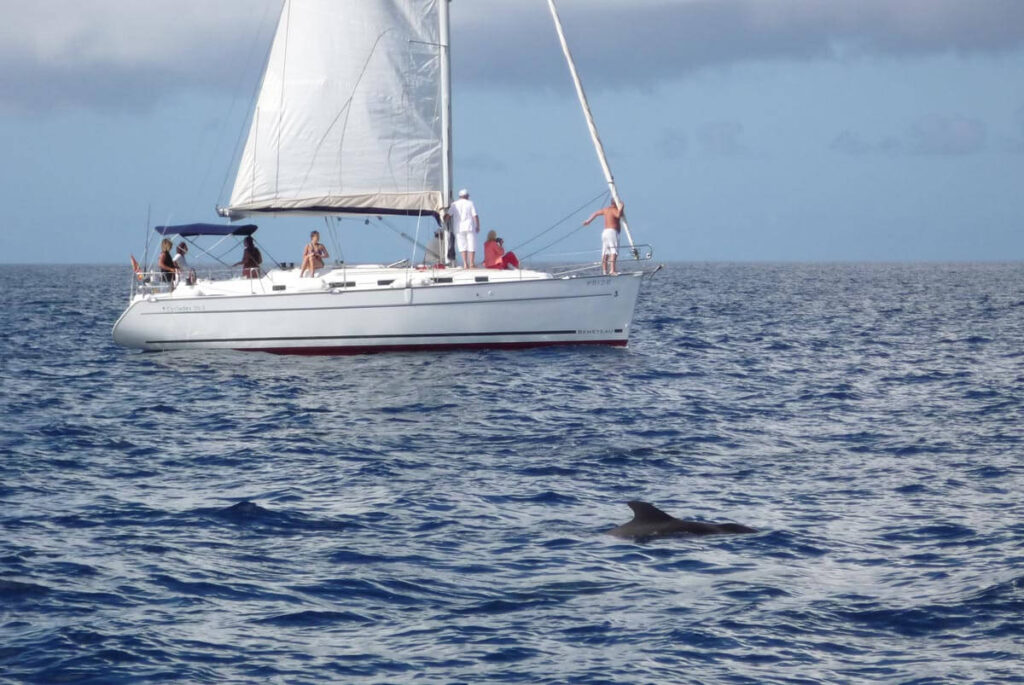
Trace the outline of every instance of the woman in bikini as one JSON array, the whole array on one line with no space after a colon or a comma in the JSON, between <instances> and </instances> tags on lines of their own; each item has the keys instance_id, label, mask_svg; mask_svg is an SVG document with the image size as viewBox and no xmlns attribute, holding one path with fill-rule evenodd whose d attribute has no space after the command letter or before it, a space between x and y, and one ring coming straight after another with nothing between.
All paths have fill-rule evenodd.
<instances>
[{"instance_id":1,"label":"woman in bikini","mask_svg":"<svg viewBox=\"0 0 1024 685\"><path fill-rule=\"evenodd\" d=\"M310 236L310 242L305 246L300 273L300 277L304 276L308 269L310 277L314 276L315 270L324 267L324 259L330 256L325 246L319 242L320 235L318 231L314 230Z\"/></svg>"},{"instance_id":2,"label":"woman in bikini","mask_svg":"<svg viewBox=\"0 0 1024 685\"><path fill-rule=\"evenodd\" d=\"M259 249L255 246L253 238L247 235L243 241L244 247L243 255L241 261L235 264L235 266L241 265L243 277L256 279L261 277L261 273L262 255Z\"/></svg>"}]
</instances>

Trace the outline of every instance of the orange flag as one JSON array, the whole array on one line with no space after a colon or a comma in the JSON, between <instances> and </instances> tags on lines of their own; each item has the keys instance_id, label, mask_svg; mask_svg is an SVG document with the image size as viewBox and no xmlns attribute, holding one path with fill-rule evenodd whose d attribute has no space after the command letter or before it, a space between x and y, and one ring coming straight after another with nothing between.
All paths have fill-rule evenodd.
<instances>
[{"instance_id":1,"label":"orange flag","mask_svg":"<svg viewBox=\"0 0 1024 685\"><path fill-rule=\"evenodd\" d=\"M143 280L143 274L140 268L139 264L134 256L130 254L130 259L133 270L138 280L141 281Z\"/></svg>"}]
</instances>

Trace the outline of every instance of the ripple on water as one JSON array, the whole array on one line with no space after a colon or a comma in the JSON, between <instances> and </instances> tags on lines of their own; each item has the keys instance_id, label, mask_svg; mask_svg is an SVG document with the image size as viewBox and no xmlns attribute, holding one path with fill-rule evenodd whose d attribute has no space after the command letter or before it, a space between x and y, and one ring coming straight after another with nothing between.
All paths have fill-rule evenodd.
<instances>
[{"instance_id":1,"label":"ripple on water","mask_svg":"<svg viewBox=\"0 0 1024 685\"><path fill-rule=\"evenodd\" d=\"M1022 477L1020 424L1024 309L1010 293L1024 290L1020 265L685 265L665 268L643 292L631 345L625 350L555 349L306 359L230 352L135 354L114 347L109 330L124 303L124 268L71 267L64 282L35 267L0 266L8 336L0 341L5 398L0 426L0 604L14 608L1 618L0 670L14 682L735 682L1011 682L1022 635ZM740 522L761 531L754 535L667 539L638 544L604 535L630 516L624 502L640 498L688 519Z\"/></svg>"}]
</instances>

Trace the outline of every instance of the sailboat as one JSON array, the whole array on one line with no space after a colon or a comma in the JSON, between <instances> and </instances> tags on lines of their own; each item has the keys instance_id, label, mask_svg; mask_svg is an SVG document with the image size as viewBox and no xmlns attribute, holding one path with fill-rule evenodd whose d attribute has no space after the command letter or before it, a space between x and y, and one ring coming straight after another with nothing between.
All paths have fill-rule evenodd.
<instances>
[{"instance_id":1,"label":"sailboat","mask_svg":"<svg viewBox=\"0 0 1024 685\"><path fill-rule=\"evenodd\" d=\"M285 0L228 205L218 212L232 221L265 216L415 216L429 219L445 243L451 238L448 209L452 202L451 92L448 0ZM288 264L223 276L203 275L176 284L139 272L133 280L129 305L112 329L116 343L145 350L229 349L298 354L346 354L406 350L470 348L519 348L558 345L627 345L643 277L653 271L640 265L651 256L639 253L623 220L636 266L611 276L596 272L596 268L555 270L464 268L448 260L446 246L432 263L334 264L317 269L309 278ZM552 0L548 2L613 200L620 201ZM191 224L186 227L161 226L157 230L166 237L185 227L192 235L232 233L231 225Z\"/></svg>"}]
</instances>

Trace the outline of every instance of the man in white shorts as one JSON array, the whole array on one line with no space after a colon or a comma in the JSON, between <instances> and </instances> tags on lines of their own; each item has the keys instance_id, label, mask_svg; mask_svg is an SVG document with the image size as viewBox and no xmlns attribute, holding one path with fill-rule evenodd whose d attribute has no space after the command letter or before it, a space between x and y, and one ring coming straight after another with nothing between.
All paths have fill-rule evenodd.
<instances>
[{"instance_id":1,"label":"man in white shorts","mask_svg":"<svg viewBox=\"0 0 1024 685\"><path fill-rule=\"evenodd\" d=\"M624 208L624 202L617 205L613 204L595 211L582 225L589 225L593 219L600 215L604 215L604 228L602 234L602 274L609 275L617 275L616 265L619 243L620 222Z\"/></svg>"},{"instance_id":2,"label":"man in white shorts","mask_svg":"<svg viewBox=\"0 0 1024 685\"><path fill-rule=\"evenodd\" d=\"M172 261L176 269L176 282L179 284L183 282L189 285L194 285L196 277L195 272L187 262L186 255L189 249L187 243L180 241L177 247L175 256L173 256Z\"/></svg>"},{"instance_id":3,"label":"man in white shorts","mask_svg":"<svg viewBox=\"0 0 1024 685\"><path fill-rule=\"evenodd\" d=\"M461 189L459 193L459 199L452 203L450 210L452 221L452 226L456 236L457 249L461 254L464 268L475 268L475 257L476 235L480 229L479 217L474 204L469 198L469 193L467 189Z\"/></svg>"}]
</instances>

